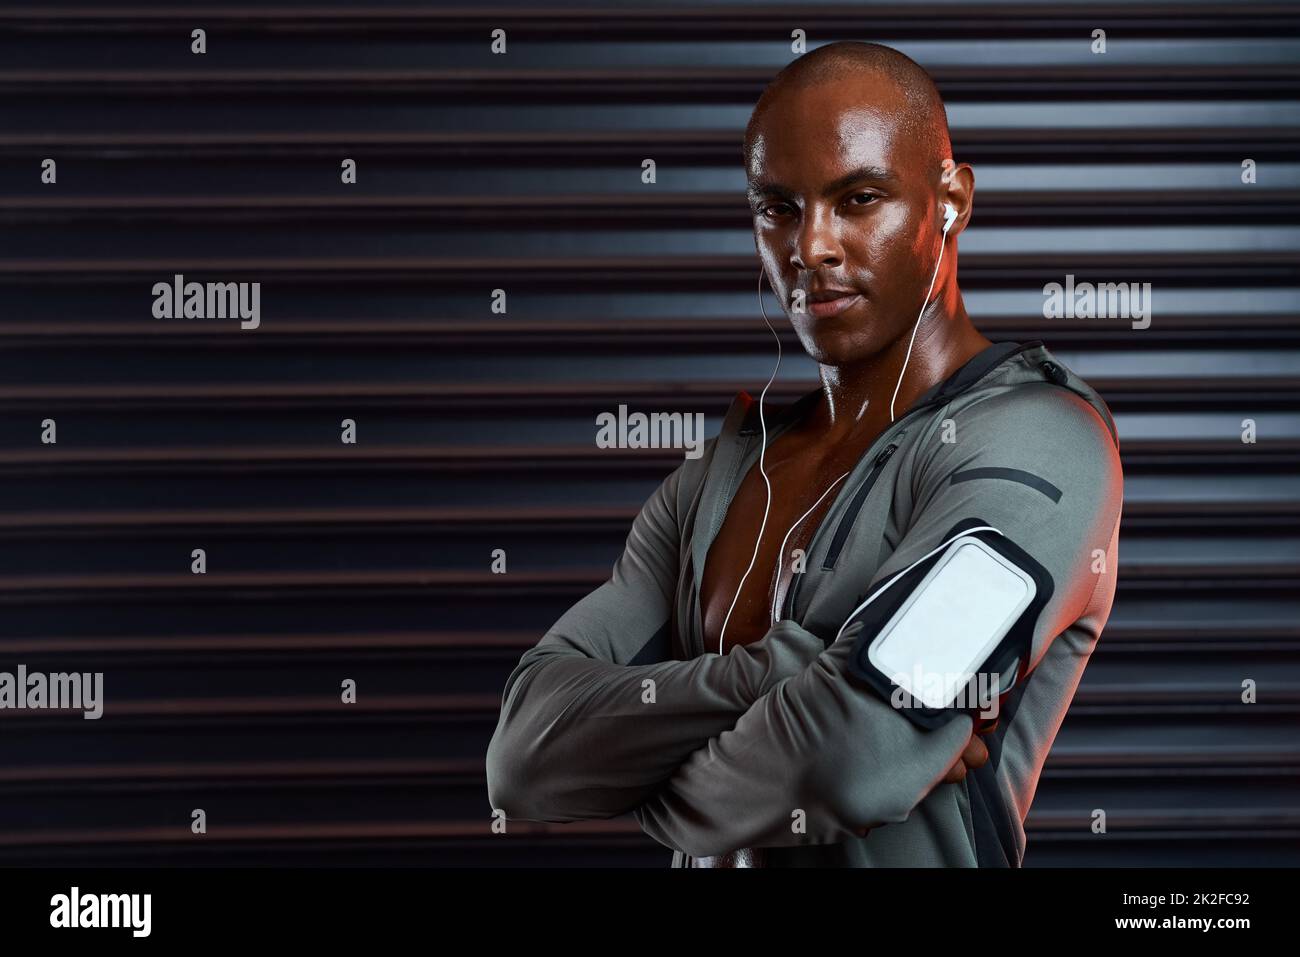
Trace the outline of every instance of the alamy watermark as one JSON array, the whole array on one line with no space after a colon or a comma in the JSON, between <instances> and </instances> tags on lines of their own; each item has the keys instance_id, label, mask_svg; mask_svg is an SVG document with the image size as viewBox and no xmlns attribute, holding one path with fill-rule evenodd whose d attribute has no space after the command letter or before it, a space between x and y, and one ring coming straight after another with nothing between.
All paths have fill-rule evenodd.
<instances>
[{"instance_id":1,"label":"alamy watermark","mask_svg":"<svg viewBox=\"0 0 1300 957\"><path fill-rule=\"evenodd\" d=\"M187 318L210 319L239 318L241 329L257 329L260 324L260 282L185 282L182 274L175 274L171 282L159 281L151 287L154 298L152 313L155 318Z\"/></svg>"},{"instance_id":2,"label":"alamy watermark","mask_svg":"<svg viewBox=\"0 0 1300 957\"><path fill-rule=\"evenodd\" d=\"M894 687L891 694L891 705L897 709L922 708L931 707L925 702L939 700L950 701L948 707L964 710L977 709L981 718L995 719L999 713L1002 677L998 672L960 673L945 673L926 671L917 663L910 674L901 671L891 676ZM954 698L952 694L953 687L957 689Z\"/></svg>"},{"instance_id":3,"label":"alamy watermark","mask_svg":"<svg viewBox=\"0 0 1300 957\"><path fill-rule=\"evenodd\" d=\"M1132 329L1146 329L1151 325L1152 305L1151 283L1075 283L1074 274L1067 274L1065 283L1048 282L1043 288L1044 301L1042 315L1047 319L1102 318L1130 318Z\"/></svg>"},{"instance_id":4,"label":"alamy watermark","mask_svg":"<svg viewBox=\"0 0 1300 957\"><path fill-rule=\"evenodd\" d=\"M685 448L685 458L696 459L702 455L704 440L704 413L654 412L649 414L638 412L629 413L626 404L620 404L617 413L603 412L596 416L597 431L596 444L598 448L626 448L630 449L651 448Z\"/></svg>"},{"instance_id":5,"label":"alamy watermark","mask_svg":"<svg viewBox=\"0 0 1300 957\"><path fill-rule=\"evenodd\" d=\"M15 672L0 671L0 710L51 709L82 710L84 719L98 720L103 714L103 673L56 673L29 672L25 665L18 665Z\"/></svg>"}]
</instances>

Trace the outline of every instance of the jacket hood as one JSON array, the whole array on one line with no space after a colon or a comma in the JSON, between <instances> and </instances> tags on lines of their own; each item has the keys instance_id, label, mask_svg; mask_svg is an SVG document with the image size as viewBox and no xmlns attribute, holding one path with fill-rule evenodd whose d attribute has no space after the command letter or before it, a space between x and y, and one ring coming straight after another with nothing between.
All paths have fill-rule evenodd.
<instances>
[{"instance_id":1,"label":"jacket hood","mask_svg":"<svg viewBox=\"0 0 1300 957\"><path fill-rule=\"evenodd\" d=\"M926 408L933 412L960 395L1047 381L1072 391L1092 407L1104 423L1117 450L1120 443L1113 417L1106 403L1096 391L1050 352L1040 339L1023 343L1007 342L992 344L976 355L945 380L929 389L911 406L898 416L899 421ZM770 436L799 420L820 400L823 391L818 387L780 410L768 419L768 431ZM746 407L739 435L757 434L761 431L758 414L758 403L745 391L738 398Z\"/></svg>"}]
</instances>

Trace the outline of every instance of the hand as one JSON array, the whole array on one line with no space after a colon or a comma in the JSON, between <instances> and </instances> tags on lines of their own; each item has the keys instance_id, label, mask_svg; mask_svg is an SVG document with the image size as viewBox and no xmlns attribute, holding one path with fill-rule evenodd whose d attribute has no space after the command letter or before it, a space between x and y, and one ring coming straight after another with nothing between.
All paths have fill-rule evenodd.
<instances>
[{"instance_id":1,"label":"hand","mask_svg":"<svg viewBox=\"0 0 1300 957\"><path fill-rule=\"evenodd\" d=\"M968 769L981 767L987 762L989 755L987 747L979 736L982 732L975 731L972 735L960 757L948 771L943 779L943 783L957 783L965 779Z\"/></svg>"}]
</instances>

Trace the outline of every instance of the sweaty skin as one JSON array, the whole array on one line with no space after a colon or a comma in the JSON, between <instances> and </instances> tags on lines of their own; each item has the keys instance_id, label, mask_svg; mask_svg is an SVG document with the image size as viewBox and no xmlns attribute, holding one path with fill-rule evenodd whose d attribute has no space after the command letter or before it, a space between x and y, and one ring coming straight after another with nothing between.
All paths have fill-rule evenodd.
<instances>
[{"instance_id":1,"label":"sweaty skin","mask_svg":"<svg viewBox=\"0 0 1300 957\"><path fill-rule=\"evenodd\" d=\"M971 214L975 178L968 164L951 165L948 177L924 141L911 133L904 119L912 108L898 84L885 75L859 71L844 78L781 91L757 112L751 129L747 168L756 244L766 275L808 354L819 363L823 398L803 422L769 444L764 461L773 490L770 511L753 567L741 588L763 517L767 491L757 465L744 478L709 551L702 577L701 597L706 646L715 651L737 588L741 592L727 625L722 651L763 638L792 581L794 549L805 548L840 490L838 485L788 537L777 580L777 552L790 526L846 471L890 424L890 402L939 253L945 200L957 209L930 302L920 322L893 410L897 419L919 397L991 343L971 325L957 283L957 238ZM792 299L801 290L809 303L831 288L858 292L862 299L835 316L819 317L793 308ZM943 780L958 781L988 759L987 749L974 734L966 751Z\"/></svg>"}]
</instances>

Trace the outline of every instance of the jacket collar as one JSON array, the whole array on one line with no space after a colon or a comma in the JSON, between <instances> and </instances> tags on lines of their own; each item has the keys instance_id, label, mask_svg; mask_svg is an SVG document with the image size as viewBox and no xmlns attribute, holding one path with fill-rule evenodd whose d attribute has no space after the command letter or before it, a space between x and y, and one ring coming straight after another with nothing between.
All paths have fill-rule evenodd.
<instances>
[{"instance_id":1,"label":"jacket collar","mask_svg":"<svg viewBox=\"0 0 1300 957\"><path fill-rule=\"evenodd\" d=\"M964 391L1013 354L1043 346L1042 340L1031 340L1023 344L1016 342L993 343L975 355L944 380L929 389L901 414L924 405L945 400ZM767 420L769 439L803 418L822 395L821 387L817 387L790 404L780 409L775 416ZM750 404L738 434L742 436L761 433L757 400L749 397Z\"/></svg>"}]
</instances>

